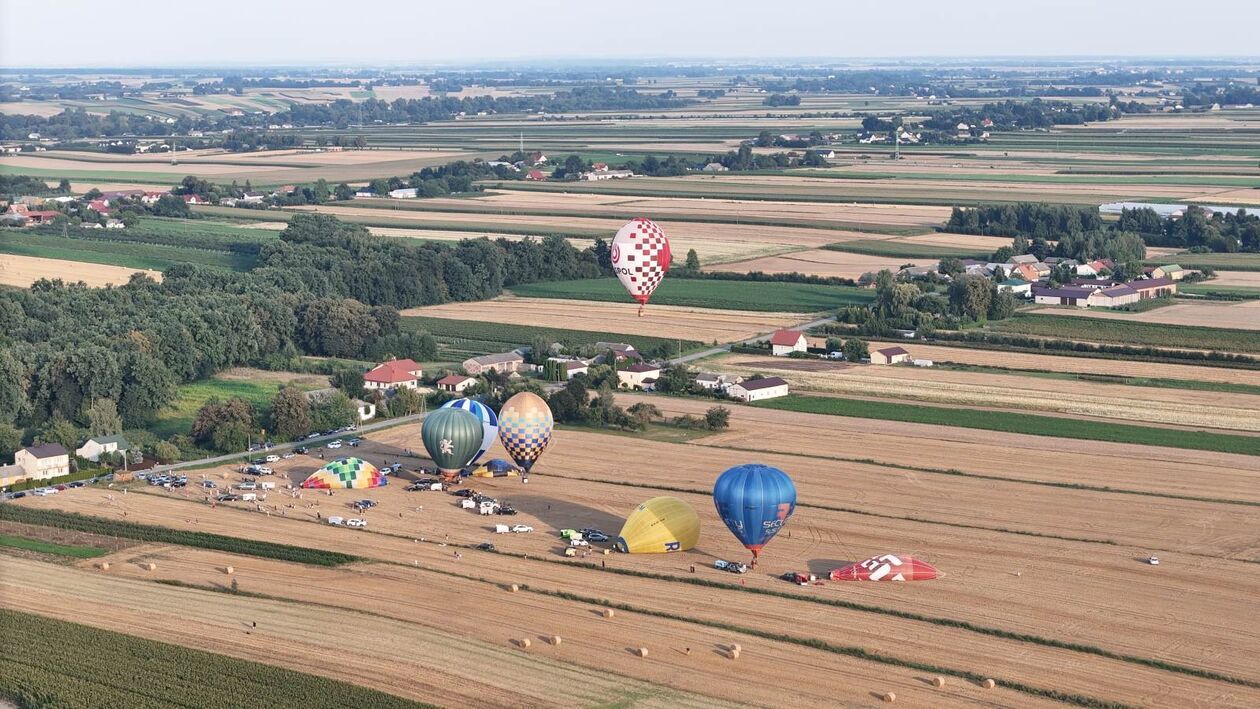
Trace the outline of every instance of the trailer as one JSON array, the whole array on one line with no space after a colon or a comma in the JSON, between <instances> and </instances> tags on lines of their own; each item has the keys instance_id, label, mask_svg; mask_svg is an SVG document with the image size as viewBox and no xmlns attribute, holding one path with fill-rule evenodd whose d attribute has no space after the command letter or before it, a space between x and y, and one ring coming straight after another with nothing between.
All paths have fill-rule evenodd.
<instances>
[{"instance_id":1,"label":"trailer","mask_svg":"<svg viewBox=\"0 0 1260 709\"><path fill-rule=\"evenodd\" d=\"M502 524L495 524L495 534L507 534L511 531L508 525Z\"/></svg>"}]
</instances>

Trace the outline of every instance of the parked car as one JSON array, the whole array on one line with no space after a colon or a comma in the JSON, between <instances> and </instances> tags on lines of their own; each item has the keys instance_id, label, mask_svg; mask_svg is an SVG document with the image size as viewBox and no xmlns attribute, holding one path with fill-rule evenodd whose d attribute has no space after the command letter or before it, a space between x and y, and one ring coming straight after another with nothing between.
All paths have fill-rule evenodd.
<instances>
[{"instance_id":1,"label":"parked car","mask_svg":"<svg viewBox=\"0 0 1260 709\"><path fill-rule=\"evenodd\" d=\"M570 547L588 547L590 546L589 542L584 539L570 539Z\"/></svg>"},{"instance_id":2,"label":"parked car","mask_svg":"<svg viewBox=\"0 0 1260 709\"><path fill-rule=\"evenodd\" d=\"M385 467L381 471L388 471L389 474L395 474L401 471L403 467L401 463L395 463Z\"/></svg>"},{"instance_id":3,"label":"parked car","mask_svg":"<svg viewBox=\"0 0 1260 709\"><path fill-rule=\"evenodd\" d=\"M240 495L230 494L221 494L217 496L216 500L220 502L224 502L237 501L241 499Z\"/></svg>"},{"instance_id":4,"label":"parked car","mask_svg":"<svg viewBox=\"0 0 1260 709\"><path fill-rule=\"evenodd\" d=\"M352 447L358 447L361 443L363 439L357 438L352 438L346 443Z\"/></svg>"},{"instance_id":5,"label":"parked car","mask_svg":"<svg viewBox=\"0 0 1260 709\"><path fill-rule=\"evenodd\" d=\"M1159 565L1161 560L1156 556L1150 556L1147 561L1151 565Z\"/></svg>"},{"instance_id":6,"label":"parked car","mask_svg":"<svg viewBox=\"0 0 1260 709\"><path fill-rule=\"evenodd\" d=\"M342 526L345 522L343 518L339 516L330 516L327 520L330 525L338 526Z\"/></svg>"},{"instance_id":7,"label":"parked car","mask_svg":"<svg viewBox=\"0 0 1260 709\"><path fill-rule=\"evenodd\" d=\"M13 499L17 499L25 497L28 494L24 491L19 491L11 493L10 498Z\"/></svg>"},{"instance_id":8,"label":"parked car","mask_svg":"<svg viewBox=\"0 0 1260 709\"><path fill-rule=\"evenodd\" d=\"M296 454L304 454L308 453L308 448L304 446L299 446L292 451Z\"/></svg>"},{"instance_id":9,"label":"parked car","mask_svg":"<svg viewBox=\"0 0 1260 709\"><path fill-rule=\"evenodd\" d=\"M42 488L38 488L32 491L33 496L46 496L54 494L57 492L55 488L44 487Z\"/></svg>"},{"instance_id":10,"label":"parked car","mask_svg":"<svg viewBox=\"0 0 1260 709\"><path fill-rule=\"evenodd\" d=\"M84 481L77 481L69 483L67 487L72 488L80 488L85 487L87 483Z\"/></svg>"},{"instance_id":11,"label":"parked car","mask_svg":"<svg viewBox=\"0 0 1260 709\"><path fill-rule=\"evenodd\" d=\"M518 524L511 527L511 531L514 533L532 533L534 530L532 526L522 524Z\"/></svg>"},{"instance_id":12,"label":"parked car","mask_svg":"<svg viewBox=\"0 0 1260 709\"><path fill-rule=\"evenodd\" d=\"M244 482L242 483L238 483L235 487L236 489L245 490L254 490L258 489L258 485L253 482Z\"/></svg>"},{"instance_id":13,"label":"parked car","mask_svg":"<svg viewBox=\"0 0 1260 709\"><path fill-rule=\"evenodd\" d=\"M489 551L495 551L495 546L491 543L487 542L479 544L476 548L480 550Z\"/></svg>"},{"instance_id":14,"label":"parked car","mask_svg":"<svg viewBox=\"0 0 1260 709\"><path fill-rule=\"evenodd\" d=\"M589 541L596 542L605 542L609 541L609 536L606 534L598 530L592 530L583 534L583 538Z\"/></svg>"},{"instance_id":15,"label":"parked car","mask_svg":"<svg viewBox=\"0 0 1260 709\"><path fill-rule=\"evenodd\" d=\"M468 488L457 490L451 494L458 497L473 497L478 494L475 490Z\"/></svg>"},{"instance_id":16,"label":"parked car","mask_svg":"<svg viewBox=\"0 0 1260 709\"><path fill-rule=\"evenodd\" d=\"M811 574L789 571L780 576L781 579L801 585L805 586L812 582L817 581L817 576Z\"/></svg>"},{"instance_id":17,"label":"parked car","mask_svg":"<svg viewBox=\"0 0 1260 709\"><path fill-rule=\"evenodd\" d=\"M747 572L749 567L745 564L737 562L728 561L719 559L714 561L714 567L717 569L726 571L732 573L742 574Z\"/></svg>"},{"instance_id":18,"label":"parked car","mask_svg":"<svg viewBox=\"0 0 1260 709\"><path fill-rule=\"evenodd\" d=\"M203 488L209 489L213 489L217 487L215 482L211 480L203 480L201 484Z\"/></svg>"},{"instance_id":19,"label":"parked car","mask_svg":"<svg viewBox=\"0 0 1260 709\"><path fill-rule=\"evenodd\" d=\"M509 504L500 504L496 510L496 514L503 515L514 515L518 514L517 510Z\"/></svg>"},{"instance_id":20,"label":"parked car","mask_svg":"<svg viewBox=\"0 0 1260 709\"><path fill-rule=\"evenodd\" d=\"M338 449L342 447L342 442L339 440L335 440L327 443L327 448L332 449Z\"/></svg>"},{"instance_id":21,"label":"parked car","mask_svg":"<svg viewBox=\"0 0 1260 709\"><path fill-rule=\"evenodd\" d=\"M346 525L350 527L363 528L367 526L367 521L362 519L356 518L347 520Z\"/></svg>"},{"instance_id":22,"label":"parked car","mask_svg":"<svg viewBox=\"0 0 1260 709\"><path fill-rule=\"evenodd\" d=\"M313 432L304 437L308 440L318 438L324 434L317 432Z\"/></svg>"}]
</instances>

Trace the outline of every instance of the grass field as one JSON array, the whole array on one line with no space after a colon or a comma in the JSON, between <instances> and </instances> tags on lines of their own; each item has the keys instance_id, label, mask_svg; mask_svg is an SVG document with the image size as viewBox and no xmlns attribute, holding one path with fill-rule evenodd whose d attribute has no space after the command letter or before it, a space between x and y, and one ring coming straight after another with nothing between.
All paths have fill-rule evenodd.
<instances>
[{"instance_id":1,"label":"grass field","mask_svg":"<svg viewBox=\"0 0 1260 709\"><path fill-rule=\"evenodd\" d=\"M1179 286L1178 293L1204 296L1204 297L1230 300L1249 299L1260 299L1260 287L1238 286L1219 286L1208 283L1186 284Z\"/></svg>"},{"instance_id":2,"label":"grass field","mask_svg":"<svg viewBox=\"0 0 1260 709\"><path fill-rule=\"evenodd\" d=\"M47 541L12 535L0 535L0 547L10 548L81 559L97 557L106 554L108 550L95 547L59 544Z\"/></svg>"},{"instance_id":3,"label":"grass field","mask_svg":"<svg viewBox=\"0 0 1260 709\"><path fill-rule=\"evenodd\" d=\"M868 303L875 295L869 289L784 282L759 282L732 280L713 280L666 278L652 295L651 304L737 310L780 312L812 312ZM514 294L522 297L555 298L609 302L622 302L626 300L625 289L616 281L605 278L528 284L511 288Z\"/></svg>"},{"instance_id":4,"label":"grass field","mask_svg":"<svg viewBox=\"0 0 1260 709\"><path fill-rule=\"evenodd\" d=\"M992 323L989 327L997 332L1012 333L1084 341L1192 349L1209 349L1226 352L1260 352L1260 333L1234 329L1150 323L1087 317L1062 317L1038 314L1018 314L1013 318Z\"/></svg>"},{"instance_id":5,"label":"grass field","mask_svg":"<svg viewBox=\"0 0 1260 709\"><path fill-rule=\"evenodd\" d=\"M82 262L158 271L179 263L191 263L208 267L232 270L246 270L253 265L253 259L236 254L156 243L140 243L93 236L63 236L45 233L18 232L6 230L0 232L0 253Z\"/></svg>"},{"instance_id":6,"label":"grass field","mask_svg":"<svg viewBox=\"0 0 1260 709\"><path fill-rule=\"evenodd\" d=\"M887 240L870 239L872 240L858 240L829 244L823 247L829 250L879 256L914 258L938 258L950 257L987 259L991 252L986 252L981 250L907 242L893 239Z\"/></svg>"},{"instance_id":7,"label":"grass field","mask_svg":"<svg viewBox=\"0 0 1260 709\"><path fill-rule=\"evenodd\" d=\"M400 322L404 330L423 330L429 332L444 346L442 354L457 356L461 358L496 352L508 351L529 343L536 337L541 337L563 344L567 347L578 347L602 341L630 343L642 352L665 351L672 353L680 350L684 352L704 346L700 341L678 340L640 335L506 324L414 316L404 316Z\"/></svg>"},{"instance_id":8,"label":"grass field","mask_svg":"<svg viewBox=\"0 0 1260 709\"><path fill-rule=\"evenodd\" d=\"M1207 253L1197 254L1188 252L1178 254L1162 259L1147 259L1144 264L1154 266L1165 265L1174 261L1178 264L1188 269L1211 268L1217 270L1252 271L1260 271L1260 253Z\"/></svg>"},{"instance_id":9,"label":"grass field","mask_svg":"<svg viewBox=\"0 0 1260 709\"><path fill-rule=\"evenodd\" d=\"M294 707L324 706L421 707L425 705L369 689L318 676L6 609L0 609L0 633L5 639L5 651L0 660L0 695L22 707L80 706L149 708L178 706L221 707L257 706Z\"/></svg>"},{"instance_id":10,"label":"grass field","mask_svg":"<svg viewBox=\"0 0 1260 709\"><path fill-rule=\"evenodd\" d=\"M1160 428L1008 412L950 408L830 397L791 395L755 404L762 407L801 412L939 425L1062 438L1104 441L1253 455L1260 455L1260 437Z\"/></svg>"},{"instance_id":11,"label":"grass field","mask_svg":"<svg viewBox=\"0 0 1260 709\"><path fill-rule=\"evenodd\" d=\"M271 377L265 378L237 377L221 374L215 377L179 386L175 403L159 412L150 430L160 437L165 438L171 435L187 433L198 410L211 399L241 398L249 402L260 414L265 415L271 400L285 382L281 378ZM315 383L315 378L292 374L293 384L304 390L319 388L326 383Z\"/></svg>"}]
</instances>

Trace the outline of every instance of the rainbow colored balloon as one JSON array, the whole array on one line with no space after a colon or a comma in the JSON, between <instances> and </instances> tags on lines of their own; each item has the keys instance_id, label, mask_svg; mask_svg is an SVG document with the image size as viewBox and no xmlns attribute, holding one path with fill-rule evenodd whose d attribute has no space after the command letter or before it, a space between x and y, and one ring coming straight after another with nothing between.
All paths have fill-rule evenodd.
<instances>
[{"instance_id":1,"label":"rainbow colored balloon","mask_svg":"<svg viewBox=\"0 0 1260 709\"><path fill-rule=\"evenodd\" d=\"M333 460L312 474L301 483L300 487L311 489L357 489L381 487L387 484L388 478L372 464L355 457L348 457Z\"/></svg>"}]
</instances>

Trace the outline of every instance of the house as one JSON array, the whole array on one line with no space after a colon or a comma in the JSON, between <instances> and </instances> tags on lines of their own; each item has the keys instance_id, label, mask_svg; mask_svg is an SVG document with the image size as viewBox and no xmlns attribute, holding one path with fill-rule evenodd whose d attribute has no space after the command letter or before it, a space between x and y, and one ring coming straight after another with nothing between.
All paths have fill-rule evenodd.
<instances>
[{"instance_id":1,"label":"house","mask_svg":"<svg viewBox=\"0 0 1260 709\"><path fill-rule=\"evenodd\" d=\"M1072 286L1063 286L1059 288L1051 288L1038 285L1032 288L1034 303L1052 305L1067 305L1079 307L1088 307L1088 301L1090 296L1096 289L1088 287Z\"/></svg>"},{"instance_id":2,"label":"house","mask_svg":"<svg viewBox=\"0 0 1260 709\"><path fill-rule=\"evenodd\" d=\"M373 198L377 196L372 190L368 189L366 190L359 190L354 193L354 198L358 199L365 198Z\"/></svg>"},{"instance_id":3,"label":"house","mask_svg":"<svg viewBox=\"0 0 1260 709\"><path fill-rule=\"evenodd\" d=\"M1141 299L1160 297L1177 293L1177 285L1171 278L1153 278L1144 280L1132 281L1126 284L1135 290L1139 293Z\"/></svg>"},{"instance_id":4,"label":"house","mask_svg":"<svg viewBox=\"0 0 1260 709\"><path fill-rule=\"evenodd\" d=\"M13 465L0 465L0 488L5 488L18 483L23 482L26 478L25 473L22 467L15 464Z\"/></svg>"},{"instance_id":5,"label":"house","mask_svg":"<svg viewBox=\"0 0 1260 709\"><path fill-rule=\"evenodd\" d=\"M937 267L933 266L908 266L901 269L897 272L897 276L910 279L921 278L927 277L933 274L937 273Z\"/></svg>"},{"instance_id":6,"label":"house","mask_svg":"<svg viewBox=\"0 0 1260 709\"><path fill-rule=\"evenodd\" d=\"M103 225L98 222L83 222L80 224L80 228L87 229L104 229Z\"/></svg>"},{"instance_id":7,"label":"house","mask_svg":"<svg viewBox=\"0 0 1260 709\"><path fill-rule=\"evenodd\" d=\"M92 438L87 441L74 452L76 456L94 462L98 462L102 454L119 452L126 453L130 448L129 444L121 434L109 436L101 436Z\"/></svg>"},{"instance_id":8,"label":"house","mask_svg":"<svg viewBox=\"0 0 1260 709\"><path fill-rule=\"evenodd\" d=\"M534 152L529 154L528 159L529 163L533 165L539 165L547 163L548 159L546 155L541 152Z\"/></svg>"},{"instance_id":9,"label":"house","mask_svg":"<svg viewBox=\"0 0 1260 709\"><path fill-rule=\"evenodd\" d=\"M262 203L266 196L265 194L258 192L245 192L239 201L241 202L253 204Z\"/></svg>"},{"instance_id":10,"label":"house","mask_svg":"<svg viewBox=\"0 0 1260 709\"><path fill-rule=\"evenodd\" d=\"M1017 263L1012 275L1016 275L1023 280L1031 282L1040 280L1040 273L1033 263Z\"/></svg>"},{"instance_id":11,"label":"house","mask_svg":"<svg viewBox=\"0 0 1260 709\"><path fill-rule=\"evenodd\" d=\"M658 366L642 363L637 363L617 371L620 386L632 389L636 388L645 389L655 382L661 371Z\"/></svg>"},{"instance_id":12,"label":"house","mask_svg":"<svg viewBox=\"0 0 1260 709\"><path fill-rule=\"evenodd\" d=\"M144 191L139 198L141 203L147 205L152 205L157 203L164 195L169 194L169 191Z\"/></svg>"},{"instance_id":13,"label":"house","mask_svg":"<svg viewBox=\"0 0 1260 709\"><path fill-rule=\"evenodd\" d=\"M423 371L419 364L410 359L395 359L380 364L363 374L364 388L370 391L383 391L387 393L394 391L400 388L418 389L418 381L423 375Z\"/></svg>"},{"instance_id":14,"label":"house","mask_svg":"<svg viewBox=\"0 0 1260 709\"><path fill-rule=\"evenodd\" d=\"M641 361L643 358L632 345L625 343L603 342L595 342L595 347L599 350L613 352L617 361L628 360Z\"/></svg>"},{"instance_id":15,"label":"house","mask_svg":"<svg viewBox=\"0 0 1260 709\"><path fill-rule=\"evenodd\" d=\"M735 375L708 373L700 373L695 378L695 384L704 389L718 393L724 393L728 391L730 386L742 382L743 378Z\"/></svg>"},{"instance_id":16,"label":"house","mask_svg":"<svg viewBox=\"0 0 1260 709\"><path fill-rule=\"evenodd\" d=\"M402 188L400 189L396 189L389 192L389 197L397 199L412 199L417 198L418 192L417 188Z\"/></svg>"},{"instance_id":17,"label":"house","mask_svg":"<svg viewBox=\"0 0 1260 709\"><path fill-rule=\"evenodd\" d=\"M1093 279L1078 278L1071 281L1069 285L1080 287L1085 287L1097 289L1109 288L1123 283L1123 281L1114 279L1099 278Z\"/></svg>"},{"instance_id":18,"label":"house","mask_svg":"<svg viewBox=\"0 0 1260 709\"><path fill-rule=\"evenodd\" d=\"M22 215L26 217L28 226L32 225L45 224L49 223L59 216L62 216L61 212L50 210L29 210Z\"/></svg>"},{"instance_id":19,"label":"house","mask_svg":"<svg viewBox=\"0 0 1260 709\"><path fill-rule=\"evenodd\" d=\"M1156 278L1167 278L1174 281L1181 280L1187 275L1188 271L1180 266L1175 264L1157 267L1152 271L1152 275Z\"/></svg>"},{"instance_id":20,"label":"house","mask_svg":"<svg viewBox=\"0 0 1260 709\"><path fill-rule=\"evenodd\" d=\"M474 377L452 374L441 378L436 383L438 390L455 393L460 393L478 382Z\"/></svg>"},{"instance_id":21,"label":"house","mask_svg":"<svg viewBox=\"0 0 1260 709\"><path fill-rule=\"evenodd\" d=\"M872 364L884 365L900 363L910 361L910 353L905 349L899 346L894 346L872 351L870 354L870 360Z\"/></svg>"},{"instance_id":22,"label":"house","mask_svg":"<svg viewBox=\"0 0 1260 709\"><path fill-rule=\"evenodd\" d=\"M580 374L589 374L589 364L580 360L570 360L563 363L564 378L568 380Z\"/></svg>"},{"instance_id":23,"label":"house","mask_svg":"<svg viewBox=\"0 0 1260 709\"><path fill-rule=\"evenodd\" d=\"M701 171L714 173L719 172L726 172L730 169L718 162L710 162L703 167Z\"/></svg>"},{"instance_id":24,"label":"house","mask_svg":"<svg viewBox=\"0 0 1260 709\"><path fill-rule=\"evenodd\" d=\"M1027 281L1017 278L1013 278L1002 281L998 284L997 288L999 292L1010 292L1014 295L1021 297L1028 297L1031 292L1031 283Z\"/></svg>"},{"instance_id":25,"label":"house","mask_svg":"<svg viewBox=\"0 0 1260 709\"><path fill-rule=\"evenodd\" d=\"M95 211L102 215L107 215L111 213L108 200L99 199L97 200L93 200L88 203L88 209Z\"/></svg>"},{"instance_id":26,"label":"house","mask_svg":"<svg viewBox=\"0 0 1260 709\"><path fill-rule=\"evenodd\" d=\"M1091 307L1117 307L1138 302L1141 298L1140 293L1125 283L1097 289L1087 298L1087 305Z\"/></svg>"},{"instance_id":27,"label":"house","mask_svg":"<svg viewBox=\"0 0 1260 709\"><path fill-rule=\"evenodd\" d=\"M46 443L21 449L14 454L15 465L19 466L23 470L25 478L38 480L51 478L69 474L69 452L59 443Z\"/></svg>"},{"instance_id":28,"label":"house","mask_svg":"<svg viewBox=\"0 0 1260 709\"><path fill-rule=\"evenodd\" d=\"M198 195L192 194L194 195L182 195L181 197L186 204L193 205L206 204L208 201Z\"/></svg>"},{"instance_id":29,"label":"house","mask_svg":"<svg viewBox=\"0 0 1260 709\"><path fill-rule=\"evenodd\" d=\"M514 373L523 368L524 358L519 352L508 352L510 353L492 354L471 358L463 362L462 366L466 373L473 375L478 375L493 371L504 373Z\"/></svg>"},{"instance_id":30,"label":"house","mask_svg":"<svg viewBox=\"0 0 1260 709\"><path fill-rule=\"evenodd\" d=\"M727 395L740 401L749 402L785 396L789 394L789 384L780 377L769 377L759 379L747 380L731 385L727 390Z\"/></svg>"},{"instance_id":31,"label":"house","mask_svg":"<svg viewBox=\"0 0 1260 709\"><path fill-rule=\"evenodd\" d=\"M1015 255L1008 259L1008 263L1017 264L1035 264L1038 260L1036 256L1031 254Z\"/></svg>"},{"instance_id":32,"label":"house","mask_svg":"<svg viewBox=\"0 0 1260 709\"><path fill-rule=\"evenodd\" d=\"M769 338L772 354L776 356L785 356L792 352L807 352L807 342L803 332L794 330L783 329L774 332Z\"/></svg>"},{"instance_id":33,"label":"house","mask_svg":"<svg viewBox=\"0 0 1260 709\"><path fill-rule=\"evenodd\" d=\"M594 171L581 174L580 179L584 181L597 181L613 179L626 179L634 176L633 172L628 170L606 170L602 171Z\"/></svg>"},{"instance_id":34,"label":"house","mask_svg":"<svg viewBox=\"0 0 1260 709\"><path fill-rule=\"evenodd\" d=\"M544 173L540 170L535 169L528 172L524 179L532 181L542 181L546 179Z\"/></svg>"}]
</instances>

